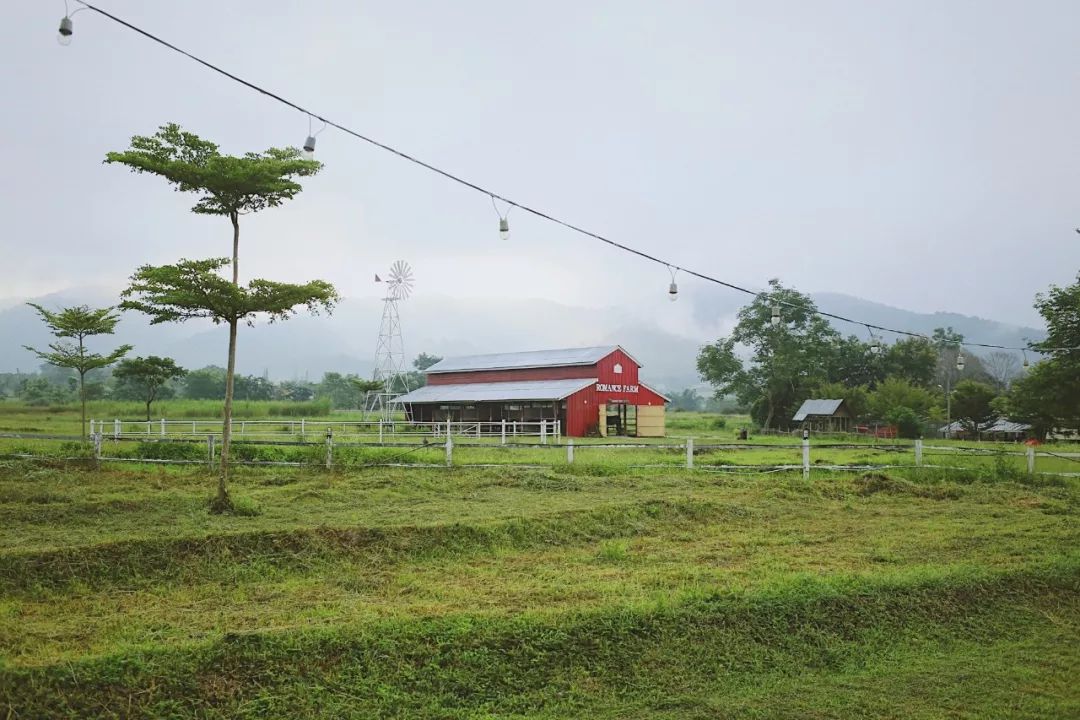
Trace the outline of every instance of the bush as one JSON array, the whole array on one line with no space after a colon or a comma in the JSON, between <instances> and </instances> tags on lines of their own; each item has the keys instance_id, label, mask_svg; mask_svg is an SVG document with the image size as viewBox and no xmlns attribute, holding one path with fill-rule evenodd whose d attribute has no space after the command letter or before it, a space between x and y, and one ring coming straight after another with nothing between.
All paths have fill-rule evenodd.
<instances>
[{"instance_id":1,"label":"bush","mask_svg":"<svg viewBox=\"0 0 1080 720\"><path fill-rule=\"evenodd\" d=\"M140 442L136 444L131 456L143 459L170 460L201 460L208 461L208 455L206 444L201 442L180 442L169 441L165 442Z\"/></svg>"},{"instance_id":2,"label":"bush","mask_svg":"<svg viewBox=\"0 0 1080 720\"><path fill-rule=\"evenodd\" d=\"M898 436L902 438L913 439L921 437L923 428L922 423L918 415L910 408L903 406L898 406L890 411L884 419L890 424L896 426L897 430Z\"/></svg>"}]
</instances>

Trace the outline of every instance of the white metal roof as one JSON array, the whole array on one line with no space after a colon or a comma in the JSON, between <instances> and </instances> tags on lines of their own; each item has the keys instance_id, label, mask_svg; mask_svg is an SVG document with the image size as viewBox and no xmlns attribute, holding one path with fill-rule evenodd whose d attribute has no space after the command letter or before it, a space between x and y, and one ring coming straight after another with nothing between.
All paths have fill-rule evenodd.
<instances>
[{"instance_id":1,"label":"white metal roof","mask_svg":"<svg viewBox=\"0 0 1080 720\"><path fill-rule=\"evenodd\" d=\"M991 425L979 428L979 432L992 433L1020 433L1029 431L1032 428L1030 424L1000 419ZM961 421L954 421L948 425L941 426L938 432L945 433L953 433L965 431L967 428Z\"/></svg>"},{"instance_id":2,"label":"white metal roof","mask_svg":"<svg viewBox=\"0 0 1080 720\"><path fill-rule=\"evenodd\" d=\"M395 403L410 404L410 403L528 401L533 400L561 400L576 392L597 382L596 378L584 379L574 379L508 382L429 385L393 399Z\"/></svg>"},{"instance_id":3,"label":"white metal roof","mask_svg":"<svg viewBox=\"0 0 1080 720\"><path fill-rule=\"evenodd\" d=\"M426 370L427 373L435 373L490 370L592 365L616 350L622 350L621 346L613 345L589 347L509 353L499 353L446 358Z\"/></svg>"},{"instance_id":4,"label":"white metal roof","mask_svg":"<svg viewBox=\"0 0 1080 720\"><path fill-rule=\"evenodd\" d=\"M844 401L841 399L807 399L802 405L794 416L793 421L798 422L805 420L807 416L829 416L833 415Z\"/></svg>"}]
</instances>

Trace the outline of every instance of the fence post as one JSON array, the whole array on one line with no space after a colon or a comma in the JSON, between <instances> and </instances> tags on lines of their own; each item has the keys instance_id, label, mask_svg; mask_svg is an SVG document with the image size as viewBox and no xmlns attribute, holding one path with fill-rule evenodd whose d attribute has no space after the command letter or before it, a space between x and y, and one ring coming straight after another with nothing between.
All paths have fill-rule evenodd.
<instances>
[{"instance_id":1,"label":"fence post","mask_svg":"<svg viewBox=\"0 0 1080 720\"><path fill-rule=\"evenodd\" d=\"M445 447L446 457L446 466L451 467L453 463L453 443L452 438L448 430Z\"/></svg>"},{"instance_id":2,"label":"fence post","mask_svg":"<svg viewBox=\"0 0 1080 720\"><path fill-rule=\"evenodd\" d=\"M301 424L301 431L302 441L306 440L306 419L302 417Z\"/></svg>"},{"instance_id":3,"label":"fence post","mask_svg":"<svg viewBox=\"0 0 1080 720\"><path fill-rule=\"evenodd\" d=\"M333 437L332 428L327 427L326 434L326 458L325 462L327 470L331 470L333 465Z\"/></svg>"},{"instance_id":4,"label":"fence post","mask_svg":"<svg viewBox=\"0 0 1080 720\"><path fill-rule=\"evenodd\" d=\"M923 439L920 437L915 440L915 465L918 467L922 466L923 456Z\"/></svg>"},{"instance_id":5,"label":"fence post","mask_svg":"<svg viewBox=\"0 0 1080 720\"><path fill-rule=\"evenodd\" d=\"M381 419L378 421L379 441L380 446L383 442L383 433L384 431L383 426L383 422Z\"/></svg>"},{"instance_id":6,"label":"fence post","mask_svg":"<svg viewBox=\"0 0 1080 720\"><path fill-rule=\"evenodd\" d=\"M802 453L803 475L804 480L809 479L810 469L810 451L809 430L804 429L803 433L802 448Z\"/></svg>"},{"instance_id":7,"label":"fence post","mask_svg":"<svg viewBox=\"0 0 1080 720\"><path fill-rule=\"evenodd\" d=\"M1035 470L1035 448L1032 446L1028 446L1026 451L1027 457L1027 470L1029 474L1034 474Z\"/></svg>"},{"instance_id":8,"label":"fence post","mask_svg":"<svg viewBox=\"0 0 1080 720\"><path fill-rule=\"evenodd\" d=\"M121 432L121 423L119 419L114 419L114 439L119 439Z\"/></svg>"},{"instance_id":9,"label":"fence post","mask_svg":"<svg viewBox=\"0 0 1080 720\"><path fill-rule=\"evenodd\" d=\"M241 429L240 434L245 436L246 432L246 421L242 421L241 425Z\"/></svg>"},{"instance_id":10,"label":"fence post","mask_svg":"<svg viewBox=\"0 0 1080 720\"><path fill-rule=\"evenodd\" d=\"M566 446L567 450L567 463L571 465L574 461L574 444L572 438L568 438Z\"/></svg>"},{"instance_id":11,"label":"fence post","mask_svg":"<svg viewBox=\"0 0 1080 720\"><path fill-rule=\"evenodd\" d=\"M93 441L95 463L98 464L100 463L102 447L102 435L100 431L92 435Z\"/></svg>"},{"instance_id":12,"label":"fence post","mask_svg":"<svg viewBox=\"0 0 1080 720\"><path fill-rule=\"evenodd\" d=\"M160 435L163 436L166 434L166 421L163 417L160 421Z\"/></svg>"},{"instance_id":13,"label":"fence post","mask_svg":"<svg viewBox=\"0 0 1080 720\"><path fill-rule=\"evenodd\" d=\"M446 434L447 438L450 438L452 431L452 425L451 420L448 416L446 423Z\"/></svg>"},{"instance_id":14,"label":"fence post","mask_svg":"<svg viewBox=\"0 0 1080 720\"><path fill-rule=\"evenodd\" d=\"M146 424L147 425L146 432L147 435L151 435L152 431L152 422L148 420Z\"/></svg>"},{"instance_id":15,"label":"fence post","mask_svg":"<svg viewBox=\"0 0 1080 720\"><path fill-rule=\"evenodd\" d=\"M694 465L694 440L692 437L688 437L686 441L686 466L688 469L692 469Z\"/></svg>"},{"instance_id":16,"label":"fence post","mask_svg":"<svg viewBox=\"0 0 1080 720\"><path fill-rule=\"evenodd\" d=\"M479 439L481 436L481 432L482 422L478 420L477 422L476 431L476 437Z\"/></svg>"},{"instance_id":17,"label":"fence post","mask_svg":"<svg viewBox=\"0 0 1080 720\"><path fill-rule=\"evenodd\" d=\"M95 421L92 418L88 420L89 426L89 436L92 438L94 434Z\"/></svg>"},{"instance_id":18,"label":"fence post","mask_svg":"<svg viewBox=\"0 0 1080 720\"><path fill-rule=\"evenodd\" d=\"M547 421L542 419L540 422L540 444L547 444Z\"/></svg>"},{"instance_id":19,"label":"fence post","mask_svg":"<svg viewBox=\"0 0 1080 720\"><path fill-rule=\"evenodd\" d=\"M215 445L215 437L212 433L207 436L208 459L210 472L213 472L214 467Z\"/></svg>"},{"instance_id":20,"label":"fence post","mask_svg":"<svg viewBox=\"0 0 1080 720\"><path fill-rule=\"evenodd\" d=\"M557 440L561 439L562 435L561 430L562 430L561 425L561 420L555 420L555 431Z\"/></svg>"},{"instance_id":21,"label":"fence post","mask_svg":"<svg viewBox=\"0 0 1080 720\"><path fill-rule=\"evenodd\" d=\"M504 417L501 421L501 445L506 445L506 421Z\"/></svg>"}]
</instances>

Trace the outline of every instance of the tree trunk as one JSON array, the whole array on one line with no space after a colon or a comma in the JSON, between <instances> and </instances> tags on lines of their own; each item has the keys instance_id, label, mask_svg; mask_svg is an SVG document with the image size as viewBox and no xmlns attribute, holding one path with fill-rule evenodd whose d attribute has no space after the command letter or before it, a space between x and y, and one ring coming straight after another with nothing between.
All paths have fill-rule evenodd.
<instances>
[{"instance_id":1,"label":"tree trunk","mask_svg":"<svg viewBox=\"0 0 1080 720\"><path fill-rule=\"evenodd\" d=\"M86 404L85 381L85 371L79 371L79 390L81 410L81 436L83 441L86 441L87 437L86 424Z\"/></svg>"},{"instance_id":2,"label":"tree trunk","mask_svg":"<svg viewBox=\"0 0 1080 720\"><path fill-rule=\"evenodd\" d=\"M237 327L238 321L234 318L229 323L229 343L225 391L224 414L217 494L212 505L212 510L219 513L229 511L232 506L228 493L227 487L230 457L235 364L236 354Z\"/></svg>"},{"instance_id":3,"label":"tree trunk","mask_svg":"<svg viewBox=\"0 0 1080 720\"><path fill-rule=\"evenodd\" d=\"M235 316L229 322L229 340L222 438L217 494L211 506L212 512L220 513L230 511L232 507L227 488L230 460L232 415L238 320ZM232 281L235 287L239 285L238 263L239 229L238 214L232 211L230 217L233 227Z\"/></svg>"},{"instance_id":4,"label":"tree trunk","mask_svg":"<svg viewBox=\"0 0 1080 720\"><path fill-rule=\"evenodd\" d=\"M767 414L764 425L764 430L769 430L771 425L772 418L773 418L774 411L773 400L770 394L767 398L767 405L768 409Z\"/></svg>"},{"instance_id":5,"label":"tree trunk","mask_svg":"<svg viewBox=\"0 0 1080 720\"><path fill-rule=\"evenodd\" d=\"M238 257L239 229L238 214L234 212L230 214L230 219L233 225L234 233L233 241L232 270L233 271L232 280L234 286L238 286Z\"/></svg>"},{"instance_id":6,"label":"tree trunk","mask_svg":"<svg viewBox=\"0 0 1080 720\"><path fill-rule=\"evenodd\" d=\"M148 400L146 403L146 419L148 423L151 419L151 408L152 400Z\"/></svg>"}]
</instances>

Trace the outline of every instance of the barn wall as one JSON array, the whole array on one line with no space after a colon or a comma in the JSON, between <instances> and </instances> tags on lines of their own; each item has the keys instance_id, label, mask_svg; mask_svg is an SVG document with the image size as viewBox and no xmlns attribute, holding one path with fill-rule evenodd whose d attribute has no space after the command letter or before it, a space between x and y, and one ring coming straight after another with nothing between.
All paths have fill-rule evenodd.
<instances>
[{"instance_id":1,"label":"barn wall","mask_svg":"<svg viewBox=\"0 0 1080 720\"><path fill-rule=\"evenodd\" d=\"M638 437L663 437L665 434L665 407L662 405L658 406L638 406L637 411L637 433Z\"/></svg>"},{"instance_id":2,"label":"barn wall","mask_svg":"<svg viewBox=\"0 0 1080 720\"><path fill-rule=\"evenodd\" d=\"M586 378L597 377L595 366L576 366L572 367L526 368L519 369L440 373L431 374L427 376L428 384L433 385L461 384L518 381L529 381Z\"/></svg>"},{"instance_id":3,"label":"barn wall","mask_svg":"<svg viewBox=\"0 0 1080 720\"><path fill-rule=\"evenodd\" d=\"M593 384L567 397L567 420L564 432L567 436L576 437L597 433L599 429L599 406L598 395Z\"/></svg>"}]
</instances>

